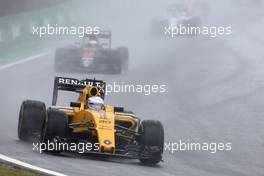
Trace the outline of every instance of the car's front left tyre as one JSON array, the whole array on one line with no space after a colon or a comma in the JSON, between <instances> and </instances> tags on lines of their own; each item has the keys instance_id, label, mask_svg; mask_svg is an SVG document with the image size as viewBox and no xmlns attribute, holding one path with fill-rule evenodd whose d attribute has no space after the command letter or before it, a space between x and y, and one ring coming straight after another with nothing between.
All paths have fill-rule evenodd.
<instances>
[{"instance_id":1,"label":"car's front left tyre","mask_svg":"<svg viewBox=\"0 0 264 176\"><path fill-rule=\"evenodd\" d=\"M18 136L20 140L27 141L31 141L33 140L40 135L43 121L44 121L46 114L46 108L44 103L39 101L27 100L25 101L23 101L21 105L19 115L18 130Z\"/></svg>"}]
</instances>

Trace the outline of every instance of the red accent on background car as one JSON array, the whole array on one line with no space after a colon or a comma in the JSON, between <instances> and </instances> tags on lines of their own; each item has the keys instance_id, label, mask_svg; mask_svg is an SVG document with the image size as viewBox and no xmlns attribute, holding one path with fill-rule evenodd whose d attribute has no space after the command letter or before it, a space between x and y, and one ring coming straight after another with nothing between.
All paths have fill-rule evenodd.
<instances>
[{"instance_id":1,"label":"red accent on background car","mask_svg":"<svg viewBox=\"0 0 264 176\"><path fill-rule=\"evenodd\" d=\"M84 51L83 54L83 58L87 58L90 59L88 58L93 58L94 54L93 52L89 51Z\"/></svg>"}]
</instances>

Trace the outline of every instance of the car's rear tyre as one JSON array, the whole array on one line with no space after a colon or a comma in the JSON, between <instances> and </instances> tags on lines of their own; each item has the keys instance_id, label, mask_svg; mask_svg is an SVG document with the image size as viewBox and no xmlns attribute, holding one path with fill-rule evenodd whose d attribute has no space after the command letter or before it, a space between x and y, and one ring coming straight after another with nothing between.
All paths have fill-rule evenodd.
<instances>
[{"instance_id":1,"label":"car's rear tyre","mask_svg":"<svg viewBox=\"0 0 264 176\"><path fill-rule=\"evenodd\" d=\"M68 116L63 112L56 109L51 109L51 108L47 110L47 116L44 122L42 127L41 138L41 142L46 144L46 152L57 153L61 152L64 149L60 148L52 147L55 149L51 149L47 146L49 145L52 146L50 145L56 146L54 145L60 146L57 144L64 143L65 143L65 141L61 139L67 139L67 138L69 134L68 120Z\"/></svg>"},{"instance_id":2,"label":"car's rear tyre","mask_svg":"<svg viewBox=\"0 0 264 176\"><path fill-rule=\"evenodd\" d=\"M18 136L20 140L27 141L31 141L33 140L40 135L42 127L42 124L45 118L46 114L46 108L44 103L39 101L27 100L25 101L23 101L21 105L19 114L18 131Z\"/></svg>"},{"instance_id":3,"label":"car's rear tyre","mask_svg":"<svg viewBox=\"0 0 264 176\"><path fill-rule=\"evenodd\" d=\"M143 120L140 125L139 132L140 133L139 144L141 147L141 158L140 160L143 164L148 165L154 165L158 163L162 160L163 149L164 141L164 129L160 121L148 120Z\"/></svg>"}]
</instances>

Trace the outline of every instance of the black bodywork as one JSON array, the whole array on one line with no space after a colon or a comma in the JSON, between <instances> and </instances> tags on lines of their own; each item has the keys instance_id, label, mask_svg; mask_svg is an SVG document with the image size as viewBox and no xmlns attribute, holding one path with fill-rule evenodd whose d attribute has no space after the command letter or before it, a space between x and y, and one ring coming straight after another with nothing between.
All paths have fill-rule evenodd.
<instances>
[{"instance_id":1,"label":"black bodywork","mask_svg":"<svg viewBox=\"0 0 264 176\"><path fill-rule=\"evenodd\" d=\"M129 55L127 47L122 47L112 48L111 44L112 40L110 31L100 31L100 33L98 34L85 35L80 42L76 42L75 45L66 46L61 48L57 48L55 53L55 57L54 66L56 72L94 72L118 74L124 70L128 68ZM95 46L89 46L86 42L90 40L94 40L99 43Z\"/></svg>"}]
</instances>

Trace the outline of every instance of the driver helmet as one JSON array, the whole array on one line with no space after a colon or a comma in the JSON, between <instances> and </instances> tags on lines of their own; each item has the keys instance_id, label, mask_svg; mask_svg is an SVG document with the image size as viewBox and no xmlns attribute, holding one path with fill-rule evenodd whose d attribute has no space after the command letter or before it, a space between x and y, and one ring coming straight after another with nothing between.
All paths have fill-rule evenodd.
<instances>
[{"instance_id":1,"label":"driver helmet","mask_svg":"<svg viewBox=\"0 0 264 176\"><path fill-rule=\"evenodd\" d=\"M89 97L88 100L88 108L96 110L100 110L103 109L104 105L104 102L102 98L98 96L91 96L93 97Z\"/></svg>"}]
</instances>

